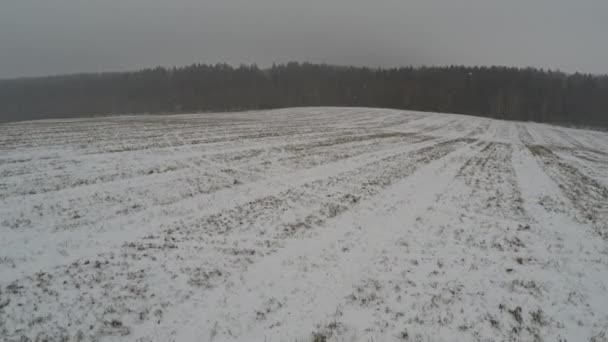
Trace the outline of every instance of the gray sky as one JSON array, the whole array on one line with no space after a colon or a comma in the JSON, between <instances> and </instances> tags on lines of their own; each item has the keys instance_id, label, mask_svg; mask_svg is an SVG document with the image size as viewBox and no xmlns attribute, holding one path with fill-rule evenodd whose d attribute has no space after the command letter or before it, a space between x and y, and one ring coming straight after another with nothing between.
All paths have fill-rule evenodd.
<instances>
[{"instance_id":1,"label":"gray sky","mask_svg":"<svg viewBox=\"0 0 608 342\"><path fill-rule=\"evenodd\" d=\"M376 66L424 65L447 65L451 64L528 66L608 74L608 0L304 0L0 0L0 78L82 72L127 70L160 65L166 66L223 62L234 64L253 63L263 66L291 60Z\"/></svg>"}]
</instances>

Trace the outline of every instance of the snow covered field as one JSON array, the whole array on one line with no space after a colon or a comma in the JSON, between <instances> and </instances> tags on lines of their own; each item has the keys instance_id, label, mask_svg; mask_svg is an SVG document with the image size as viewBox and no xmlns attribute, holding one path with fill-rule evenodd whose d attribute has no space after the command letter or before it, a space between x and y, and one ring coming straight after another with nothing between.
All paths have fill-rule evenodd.
<instances>
[{"instance_id":1,"label":"snow covered field","mask_svg":"<svg viewBox=\"0 0 608 342\"><path fill-rule=\"evenodd\" d=\"M358 108L299 108L274 111L166 116L146 116L38 121L0 125L0 340L149 341L599 341L608 341L608 133L455 115Z\"/></svg>"}]
</instances>

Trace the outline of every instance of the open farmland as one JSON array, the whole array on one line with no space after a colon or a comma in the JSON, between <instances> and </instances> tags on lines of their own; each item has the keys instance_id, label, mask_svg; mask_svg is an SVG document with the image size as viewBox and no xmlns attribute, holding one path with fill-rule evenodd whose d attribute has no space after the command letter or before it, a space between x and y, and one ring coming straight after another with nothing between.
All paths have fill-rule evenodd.
<instances>
[{"instance_id":1,"label":"open farmland","mask_svg":"<svg viewBox=\"0 0 608 342\"><path fill-rule=\"evenodd\" d=\"M359 108L295 108L275 111L35 121L0 125L0 341L92 341L391 341L608 341L608 133L456 115Z\"/></svg>"}]
</instances>

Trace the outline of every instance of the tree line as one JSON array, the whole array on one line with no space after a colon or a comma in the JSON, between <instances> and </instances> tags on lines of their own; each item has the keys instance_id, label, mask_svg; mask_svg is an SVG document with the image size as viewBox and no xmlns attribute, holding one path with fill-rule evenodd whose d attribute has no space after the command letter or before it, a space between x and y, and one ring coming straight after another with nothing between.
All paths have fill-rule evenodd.
<instances>
[{"instance_id":1,"label":"tree line","mask_svg":"<svg viewBox=\"0 0 608 342\"><path fill-rule=\"evenodd\" d=\"M235 67L224 64L209 65L199 64L184 67L164 68L160 67L131 72L87 74L0 80L0 119L5 122L32 119L142 113L173 113L207 111L228 111L303 106L361 106L457 113L504 119L604 127L608 127L608 75L568 74L557 71L528 68L450 66L446 67L409 67L385 69L290 62L266 68L249 65Z\"/></svg>"}]
</instances>

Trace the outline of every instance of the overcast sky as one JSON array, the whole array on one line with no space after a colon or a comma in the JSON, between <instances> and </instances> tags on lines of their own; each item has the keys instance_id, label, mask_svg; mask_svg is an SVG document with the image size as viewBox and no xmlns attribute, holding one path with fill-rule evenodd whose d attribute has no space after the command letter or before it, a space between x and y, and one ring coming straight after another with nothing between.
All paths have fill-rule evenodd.
<instances>
[{"instance_id":1,"label":"overcast sky","mask_svg":"<svg viewBox=\"0 0 608 342\"><path fill-rule=\"evenodd\" d=\"M223 62L232 64L253 63L263 66L291 60L376 66L427 65L447 65L451 64L529 66L596 73L608 73L608 0L602 0L276 0L0 0L0 78L82 72L127 70L160 65L165 66Z\"/></svg>"}]
</instances>

